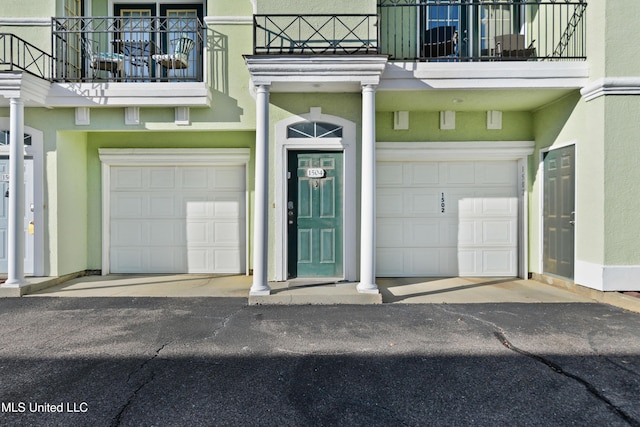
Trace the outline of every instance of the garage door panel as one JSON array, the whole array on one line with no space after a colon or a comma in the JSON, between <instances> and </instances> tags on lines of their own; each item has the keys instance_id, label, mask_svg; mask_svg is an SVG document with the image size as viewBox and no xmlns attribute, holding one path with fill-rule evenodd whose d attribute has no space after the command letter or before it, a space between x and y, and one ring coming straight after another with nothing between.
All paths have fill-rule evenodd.
<instances>
[{"instance_id":1,"label":"garage door panel","mask_svg":"<svg viewBox=\"0 0 640 427\"><path fill-rule=\"evenodd\" d=\"M147 213L147 200L145 200L143 196L135 193L122 193L112 195L110 209L112 218L116 217L129 218L141 217Z\"/></svg>"},{"instance_id":2,"label":"garage door panel","mask_svg":"<svg viewBox=\"0 0 640 427\"><path fill-rule=\"evenodd\" d=\"M517 262L517 257L513 250L505 249L493 249L490 248L482 250L482 275L501 276L510 276L514 268L516 268Z\"/></svg>"},{"instance_id":3,"label":"garage door panel","mask_svg":"<svg viewBox=\"0 0 640 427\"><path fill-rule=\"evenodd\" d=\"M411 193L408 189L404 191L406 202L407 200L405 214L412 216L437 215L440 210L440 196L437 191L424 191Z\"/></svg>"},{"instance_id":4,"label":"garage door panel","mask_svg":"<svg viewBox=\"0 0 640 427\"><path fill-rule=\"evenodd\" d=\"M443 243L444 243L440 232L441 228L440 221L436 219L432 220L419 220L411 219L406 221L402 246L419 247L436 247Z\"/></svg>"},{"instance_id":5,"label":"garage door panel","mask_svg":"<svg viewBox=\"0 0 640 427\"><path fill-rule=\"evenodd\" d=\"M410 163L406 165L408 181L407 184L414 186L424 186L437 185L440 181L440 171L437 163Z\"/></svg>"},{"instance_id":6,"label":"garage door panel","mask_svg":"<svg viewBox=\"0 0 640 427\"><path fill-rule=\"evenodd\" d=\"M149 188L154 189L172 189L176 188L176 173L175 168L171 167L151 167L146 171L142 171L148 173Z\"/></svg>"},{"instance_id":7,"label":"garage door panel","mask_svg":"<svg viewBox=\"0 0 640 427\"><path fill-rule=\"evenodd\" d=\"M401 219L379 218L377 222L377 238L385 242L387 247L401 247L404 245L403 230L404 224Z\"/></svg>"},{"instance_id":8,"label":"garage door panel","mask_svg":"<svg viewBox=\"0 0 640 427\"><path fill-rule=\"evenodd\" d=\"M476 173L477 179L476 183L482 185L504 185L509 186L515 184L515 178L517 175L517 164L514 162L483 162L477 163L478 167Z\"/></svg>"},{"instance_id":9,"label":"garage door panel","mask_svg":"<svg viewBox=\"0 0 640 427\"><path fill-rule=\"evenodd\" d=\"M483 245L515 246L517 242L517 222L514 218L513 220L489 220L481 222L482 228L482 235L479 243Z\"/></svg>"},{"instance_id":10,"label":"garage door panel","mask_svg":"<svg viewBox=\"0 0 640 427\"><path fill-rule=\"evenodd\" d=\"M400 163L386 163L384 164L380 164L376 169L376 177L377 185L381 188L387 186L399 186L403 184L403 165Z\"/></svg>"},{"instance_id":11,"label":"garage door panel","mask_svg":"<svg viewBox=\"0 0 640 427\"><path fill-rule=\"evenodd\" d=\"M112 183L119 184L110 188L110 270L115 273L183 273L187 272L210 273L241 273L245 265L245 168L240 166L166 167L112 167ZM127 184L126 179L135 178L135 185Z\"/></svg>"},{"instance_id":12,"label":"garage door panel","mask_svg":"<svg viewBox=\"0 0 640 427\"><path fill-rule=\"evenodd\" d=\"M243 253L239 250L215 250L213 258L214 260L214 268L217 272L224 273L235 273L241 269L242 269L241 260L243 263Z\"/></svg>"},{"instance_id":13,"label":"garage door panel","mask_svg":"<svg viewBox=\"0 0 640 427\"><path fill-rule=\"evenodd\" d=\"M382 189L377 192L376 199L376 207L378 216L381 217L394 216L401 215L403 211L403 196L402 192Z\"/></svg>"},{"instance_id":14,"label":"garage door panel","mask_svg":"<svg viewBox=\"0 0 640 427\"><path fill-rule=\"evenodd\" d=\"M116 191L121 190L139 190L143 188L143 171L138 168L126 167L113 167L111 173L111 178L110 183L111 189Z\"/></svg>"},{"instance_id":15,"label":"garage door panel","mask_svg":"<svg viewBox=\"0 0 640 427\"><path fill-rule=\"evenodd\" d=\"M403 276L406 269L404 265L404 249L400 248L387 248L385 249L378 249L376 255L376 265L378 274L382 276Z\"/></svg>"},{"instance_id":16,"label":"garage door panel","mask_svg":"<svg viewBox=\"0 0 640 427\"><path fill-rule=\"evenodd\" d=\"M481 215L487 215L496 216L500 215L505 216L512 217L517 214L518 208L518 201L517 197L485 197L480 200L479 206Z\"/></svg>"},{"instance_id":17,"label":"garage door panel","mask_svg":"<svg viewBox=\"0 0 640 427\"><path fill-rule=\"evenodd\" d=\"M440 184L444 186L451 185L457 185L464 184L471 185L475 184L476 178L475 169L476 171L476 164L472 162L444 162L440 163L439 162L441 178Z\"/></svg>"},{"instance_id":18,"label":"garage door panel","mask_svg":"<svg viewBox=\"0 0 640 427\"><path fill-rule=\"evenodd\" d=\"M187 242L190 247L201 245L206 245L210 244L213 240L213 235L212 224L208 221L198 221L190 220L186 225L186 234L187 238L185 242L185 246Z\"/></svg>"},{"instance_id":19,"label":"garage door panel","mask_svg":"<svg viewBox=\"0 0 640 427\"><path fill-rule=\"evenodd\" d=\"M243 239L243 237L240 232L240 228L239 224L231 222L223 223L225 222L219 222L214 225L214 238L213 240L214 244L230 244L239 245Z\"/></svg>"},{"instance_id":20,"label":"garage door panel","mask_svg":"<svg viewBox=\"0 0 640 427\"><path fill-rule=\"evenodd\" d=\"M153 247L155 246L178 245L183 246L186 244L183 224L168 220L150 220L145 222L140 227L149 231L141 245Z\"/></svg>"},{"instance_id":21,"label":"garage door panel","mask_svg":"<svg viewBox=\"0 0 640 427\"><path fill-rule=\"evenodd\" d=\"M245 187L245 174L244 170L236 167L218 167L213 171L212 175L214 179L213 188L217 190L230 191L243 191Z\"/></svg>"},{"instance_id":22,"label":"garage door panel","mask_svg":"<svg viewBox=\"0 0 640 427\"><path fill-rule=\"evenodd\" d=\"M181 182L181 189L192 190L196 189L201 190L205 190L209 188L208 172L208 168L204 167L191 167L187 168L180 168Z\"/></svg>"},{"instance_id":23,"label":"garage door panel","mask_svg":"<svg viewBox=\"0 0 640 427\"><path fill-rule=\"evenodd\" d=\"M213 213L216 218L237 218L244 215L243 204L244 206L244 195L228 195L226 196L219 196L214 200L213 207Z\"/></svg>"},{"instance_id":24,"label":"garage door panel","mask_svg":"<svg viewBox=\"0 0 640 427\"><path fill-rule=\"evenodd\" d=\"M149 208L146 213L149 218L160 218L167 217L172 218L177 215L176 209L175 198L169 195L150 195L148 196L141 196L148 200L148 204Z\"/></svg>"}]
</instances>

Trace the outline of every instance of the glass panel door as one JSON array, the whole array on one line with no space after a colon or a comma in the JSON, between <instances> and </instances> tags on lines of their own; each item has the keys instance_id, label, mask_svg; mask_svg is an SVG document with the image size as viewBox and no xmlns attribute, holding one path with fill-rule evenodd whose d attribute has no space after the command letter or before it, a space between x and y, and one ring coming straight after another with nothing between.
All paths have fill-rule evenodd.
<instances>
[{"instance_id":1,"label":"glass panel door","mask_svg":"<svg viewBox=\"0 0 640 427\"><path fill-rule=\"evenodd\" d=\"M115 15L119 17L117 38L113 40L114 51L124 55L124 81L147 81L155 75L152 61L152 57L157 48L154 31L155 5L116 5L114 9Z\"/></svg>"},{"instance_id":2,"label":"glass panel door","mask_svg":"<svg viewBox=\"0 0 640 427\"><path fill-rule=\"evenodd\" d=\"M197 23L203 19L203 6L199 4L166 4L161 6L161 15L167 18L162 22L163 29L160 42L162 51L168 55L176 55L176 60L167 62L162 68L162 76L173 81L182 79L192 81L200 77L202 68L202 52L203 38Z\"/></svg>"}]
</instances>

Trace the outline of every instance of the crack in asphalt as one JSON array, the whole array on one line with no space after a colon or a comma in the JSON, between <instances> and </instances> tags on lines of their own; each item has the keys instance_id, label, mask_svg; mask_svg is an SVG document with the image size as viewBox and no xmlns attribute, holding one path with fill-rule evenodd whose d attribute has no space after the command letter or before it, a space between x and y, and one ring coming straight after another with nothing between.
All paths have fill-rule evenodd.
<instances>
[{"instance_id":1,"label":"crack in asphalt","mask_svg":"<svg viewBox=\"0 0 640 427\"><path fill-rule=\"evenodd\" d=\"M591 394L606 405L609 409L631 426L636 427L640 427L640 422L628 414L623 410L617 406L594 386L590 382L579 376L566 371L559 365L543 357L519 348L514 345L509 341L503 328L494 323L467 313L456 312L442 307L438 307L444 312L462 317L470 318L483 324L488 325L494 328L494 335L504 347L523 356L530 358L545 365L555 372L579 383Z\"/></svg>"},{"instance_id":2,"label":"crack in asphalt","mask_svg":"<svg viewBox=\"0 0 640 427\"><path fill-rule=\"evenodd\" d=\"M494 335L501 343L506 348L519 354L532 359L549 367L552 371L571 379L581 384L595 397L602 402L613 412L630 425L636 427L640 427L640 423L617 406L603 394L591 383L579 376L566 371L559 365L543 357L521 349L515 346L508 340L503 332L495 330Z\"/></svg>"},{"instance_id":3,"label":"crack in asphalt","mask_svg":"<svg viewBox=\"0 0 640 427\"><path fill-rule=\"evenodd\" d=\"M141 389L154 380L155 376L151 371L151 375L143 381L141 385L136 388L130 395L128 399L113 420L110 426L119 426L125 412L137 396ZM127 383L131 382L132 377L144 370L146 366L159 356L160 352L166 348L171 343L168 342L159 347L152 356L141 363L136 369L129 373L127 379Z\"/></svg>"},{"instance_id":4,"label":"crack in asphalt","mask_svg":"<svg viewBox=\"0 0 640 427\"><path fill-rule=\"evenodd\" d=\"M221 331L226 328L229 322L240 313L245 310L248 306L242 306L237 310L233 312L227 316L223 318L221 325L221 326L213 330L212 337L215 338L220 332Z\"/></svg>"}]
</instances>

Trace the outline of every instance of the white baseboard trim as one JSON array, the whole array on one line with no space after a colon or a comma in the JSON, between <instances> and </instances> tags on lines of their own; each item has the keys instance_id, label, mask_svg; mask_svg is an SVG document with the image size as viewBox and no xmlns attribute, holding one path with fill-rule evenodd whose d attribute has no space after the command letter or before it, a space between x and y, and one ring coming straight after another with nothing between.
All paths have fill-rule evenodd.
<instances>
[{"instance_id":1,"label":"white baseboard trim","mask_svg":"<svg viewBox=\"0 0 640 427\"><path fill-rule=\"evenodd\" d=\"M610 266L592 263L584 261L576 260L575 267L575 283L583 286L602 291L640 291L640 266L636 265L624 266L614 265Z\"/></svg>"}]
</instances>

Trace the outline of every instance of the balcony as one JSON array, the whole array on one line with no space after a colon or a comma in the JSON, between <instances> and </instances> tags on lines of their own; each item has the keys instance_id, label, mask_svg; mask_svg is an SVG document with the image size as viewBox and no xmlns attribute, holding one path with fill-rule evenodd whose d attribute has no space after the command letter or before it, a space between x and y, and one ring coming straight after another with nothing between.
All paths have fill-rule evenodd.
<instances>
[{"instance_id":1,"label":"balcony","mask_svg":"<svg viewBox=\"0 0 640 427\"><path fill-rule=\"evenodd\" d=\"M203 82L203 62L204 26L198 18L187 17L73 17L71 18L52 18L53 55L55 62L51 81L64 83L123 82Z\"/></svg>"},{"instance_id":2,"label":"balcony","mask_svg":"<svg viewBox=\"0 0 640 427\"><path fill-rule=\"evenodd\" d=\"M582 0L405 0L378 0L378 15L254 15L254 55L387 55L391 61L448 62L475 61L546 61L586 59L586 2Z\"/></svg>"},{"instance_id":3,"label":"balcony","mask_svg":"<svg viewBox=\"0 0 640 427\"><path fill-rule=\"evenodd\" d=\"M383 54L388 54L391 60L441 62L474 61L537 61L586 60L586 2L582 0L385 0L379 0L378 9L381 23L380 49Z\"/></svg>"}]
</instances>

